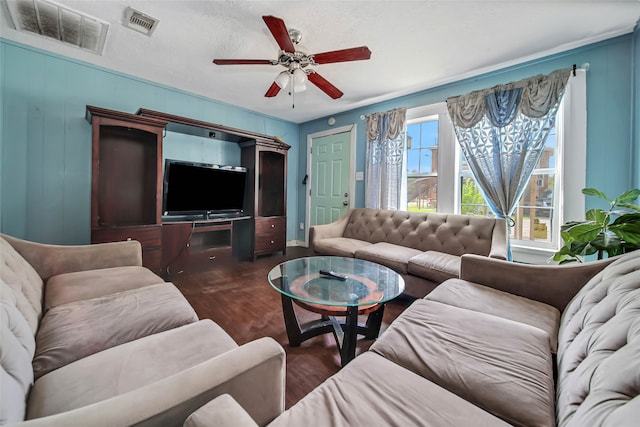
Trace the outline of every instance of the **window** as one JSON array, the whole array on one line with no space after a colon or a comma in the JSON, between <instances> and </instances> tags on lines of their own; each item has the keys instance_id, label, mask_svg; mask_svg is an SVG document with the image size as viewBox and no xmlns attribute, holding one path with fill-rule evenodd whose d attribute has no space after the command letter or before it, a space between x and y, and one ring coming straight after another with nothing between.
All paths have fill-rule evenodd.
<instances>
[{"instance_id":1,"label":"window","mask_svg":"<svg viewBox=\"0 0 640 427\"><path fill-rule=\"evenodd\" d=\"M514 214L515 226L511 231L511 244L514 260L543 264L561 243L559 229L566 219L582 218L584 214L584 197L580 191L585 187L586 149L586 73L578 69L577 76L571 77L558 112L556 127L547 139L545 151ZM489 216L493 215L479 191L458 146L448 114L445 102L407 110L407 133L410 146L407 151L407 210L431 211Z\"/></svg>"},{"instance_id":2,"label":"window","mask_svg":"<svg viewBox=\"0 0 640 427\"><path fill-rule=\"evenodd\" d=\"M431 116L407 125L407 210L419 212L437 212L438 160L438 116Z\"/></svg>"},{"instance_id":3,"label":"window","mask_svg":"<svg viewBox=\"0 0 640 427\"><path fill-rule=\"evenodd\" d=\"M558 222L557 195L559 191L557 187L559 181L555 179L561 172L558 166L557 159L562 147L558 142L555 127L550 133L545 143L545 148L536 168L514 212L514 224L511 231L512 244L554 249L558 246L556 241L559 237ZM462 154L460 164L460 212L469 215L494 216L481 193Z\"/></svg>"}]
</instances>

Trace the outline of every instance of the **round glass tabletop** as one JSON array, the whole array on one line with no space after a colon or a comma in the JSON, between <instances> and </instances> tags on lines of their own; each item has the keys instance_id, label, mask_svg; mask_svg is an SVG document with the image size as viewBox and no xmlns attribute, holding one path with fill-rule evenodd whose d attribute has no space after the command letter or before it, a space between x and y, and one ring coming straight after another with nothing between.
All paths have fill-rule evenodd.
<instances>
[{"instance_id":1,"label":"round glass tabletop","mask_svg":"<svg viewBox=\"0 0 640 427\"><path fill-rule=\"evenodd\" d=\"M400 295L404 290L404 280L399 274L387 267L368 261L352 258L328 256L317 256L294 259L284 262L274 267L268 274L269 283L278 291L296 300L308 303L331 306L361 306L384 303ZM319 273L322 271L337 273L342 279Z\"/></svg>"}]
</instances>

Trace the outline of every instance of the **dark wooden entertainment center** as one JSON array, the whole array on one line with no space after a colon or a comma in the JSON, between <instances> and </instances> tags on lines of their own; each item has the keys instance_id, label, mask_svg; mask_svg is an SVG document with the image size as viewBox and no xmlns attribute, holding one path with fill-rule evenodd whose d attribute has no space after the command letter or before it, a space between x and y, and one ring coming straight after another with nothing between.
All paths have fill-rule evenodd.
<instances>
[{"instance_id":1,"label":"dark wooden entertainment center","mask_svg":"<svg viewBox=\"0 0 640 427\"><path fill-rule=\"evenodd\" d=\"M279 251L286 252L286 206L287 150L291 147L277 138L216 124L140 108L135 115L87 105L85 118L92 124L92 185L91 208L91 241L97 243L124 240L139 240L143 249L143 264L153 270L166 275L175 274L188 268L229 262L234 259L244 259ZM247 185L245 193L245 217L163 221L162 210L163 184L163 158L162 153L163 135L165 131L181 133L239 143L241 153L241 165L247 169Z\"/></svg>"}]
</instances>

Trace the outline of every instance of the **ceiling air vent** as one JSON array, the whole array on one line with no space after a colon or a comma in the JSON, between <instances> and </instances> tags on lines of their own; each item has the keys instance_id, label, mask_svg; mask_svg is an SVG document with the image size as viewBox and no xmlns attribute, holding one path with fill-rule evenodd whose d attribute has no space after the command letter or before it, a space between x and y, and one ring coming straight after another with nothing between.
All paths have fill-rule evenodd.
<instances>
[{"instance_id":1,"label":"ceiling air vent","mask_svg":"<svg viewBox=\"0 0 640 427\"><path fill-rule=\"evenodd\" d=\"M60 41L100 55L103 51L109 26L106 22L48 0L14 0L5 2L14 26L18 31L29 32Z\"/></svg>"},{"instance_id":2,"label":"ceiling air vent","mask_svg":"<svg viewBox=\"0 0 640 427\"><path fill-rule=\"evenodd\" d=\"M125 10L125 15L124 26L147 35L150 36L158 25L159 20L141 12L130 7Z\"/></svg>"}]
</instances>

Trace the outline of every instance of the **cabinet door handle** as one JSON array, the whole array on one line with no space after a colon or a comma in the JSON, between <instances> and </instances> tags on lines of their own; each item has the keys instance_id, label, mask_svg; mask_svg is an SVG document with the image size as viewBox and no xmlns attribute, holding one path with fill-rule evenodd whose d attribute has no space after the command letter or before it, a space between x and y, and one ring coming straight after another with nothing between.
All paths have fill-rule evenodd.
<instances>
[{"instance_id":1,"label":"cabinet door handle","mask_svg":"<svg viewBox=\"0 0 640 427\"><path fill-rule=\"evenodd\" d=\"M271 224L271 228L275 228L275 224Z\"/></svg>"},{"instance_id":2,"label":"cabinet door handle","mask_svg":"<svg viewBox=\"0 0 640 427\"><path fill-rule=\"evenodd\" d=\"M272 239L270 243L273 244L274 244L274 241Z\"/></svg>"}]
</instances>

